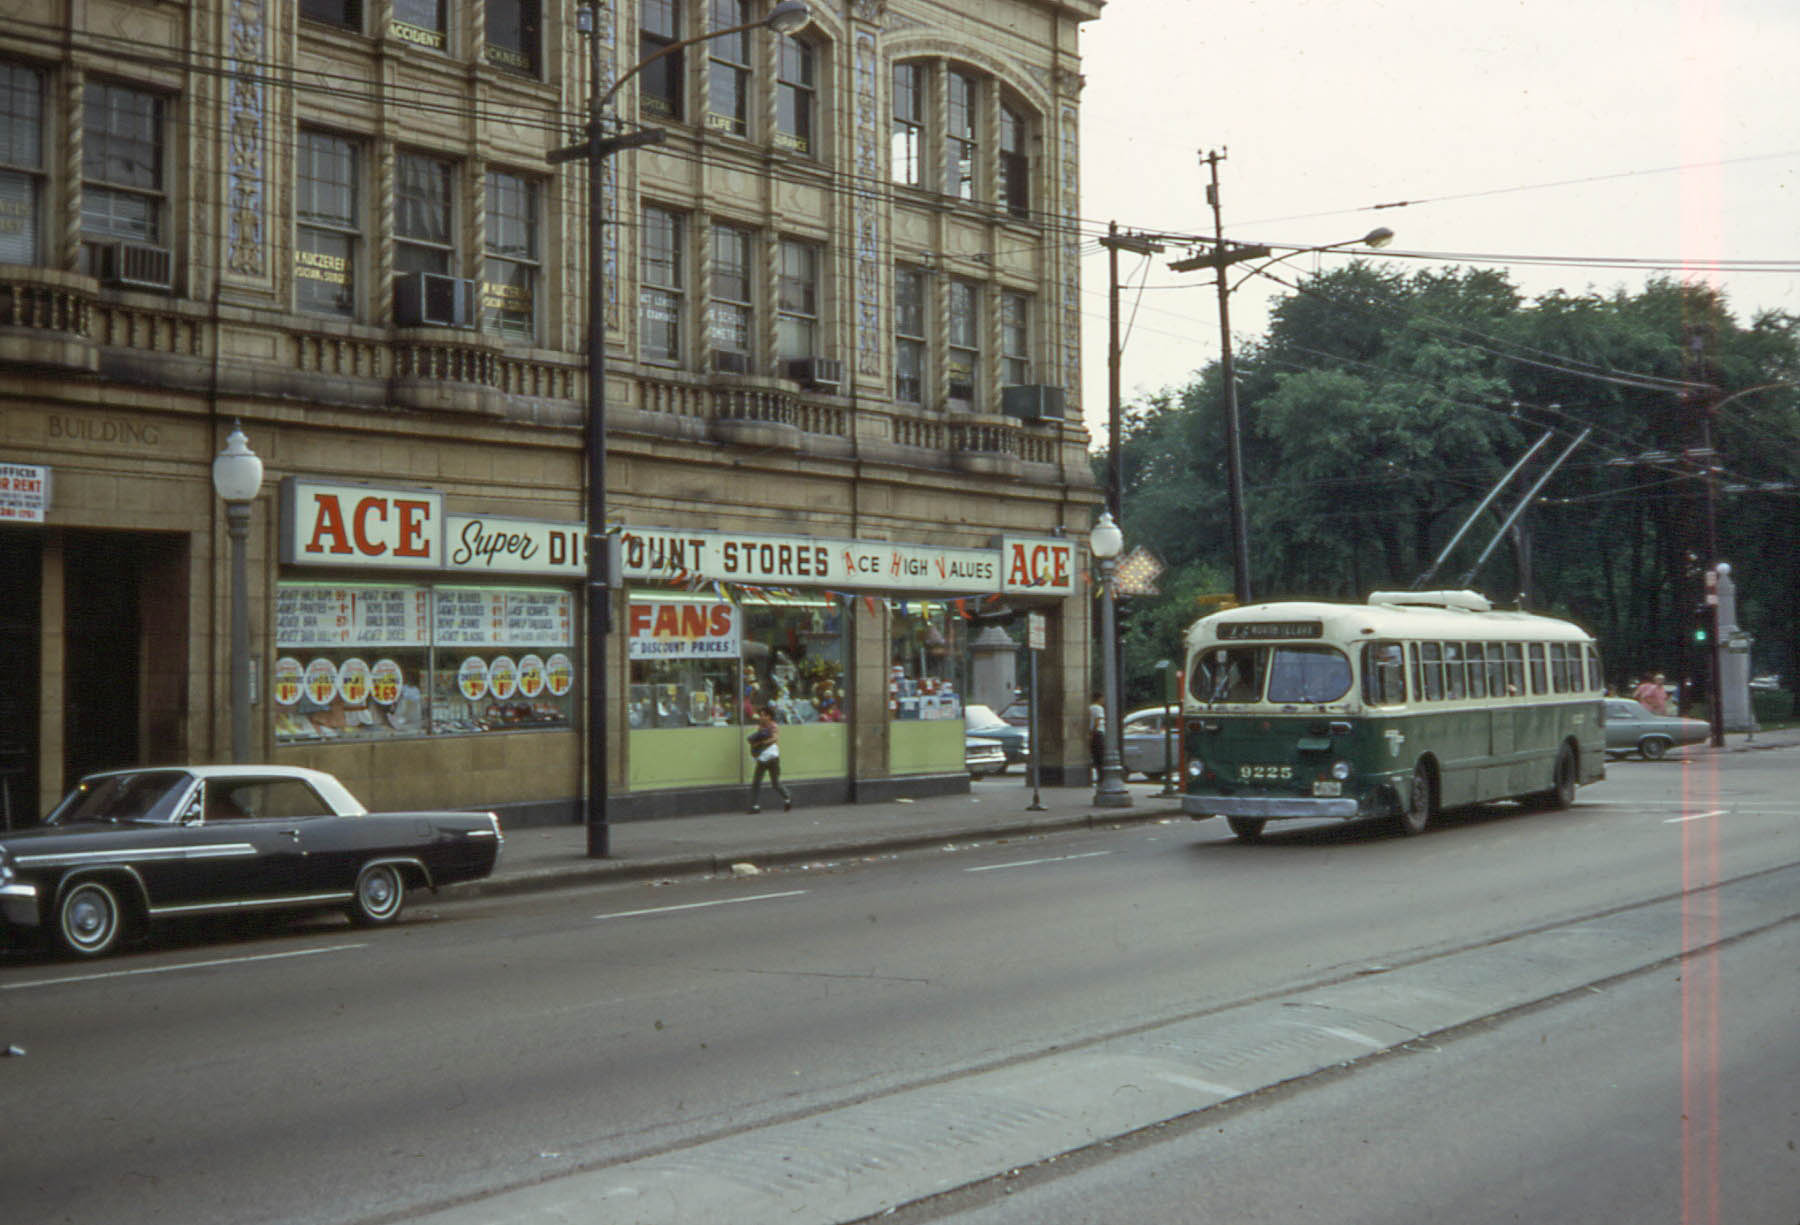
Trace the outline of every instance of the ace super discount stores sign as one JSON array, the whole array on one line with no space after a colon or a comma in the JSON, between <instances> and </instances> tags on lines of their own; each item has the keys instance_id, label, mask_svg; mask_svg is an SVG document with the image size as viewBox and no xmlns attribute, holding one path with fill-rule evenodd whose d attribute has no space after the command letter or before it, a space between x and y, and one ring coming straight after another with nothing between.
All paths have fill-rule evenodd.
<instances>
[{"instance_id":1,"label":"ace super discount stores sign","mask_svg":"<svg viewBox=\"0 0 1800 1225\"><path fill-rule=\"evenodd\" d=\"M1001 536L986 547L962 547L897 541L629 527L619 531L620 577L628 582L721 582L737 586L799 588L960 596L994 594L1064 597L1077 591L1077 543L1065 537ZM290 476L281 485L281 560L284 565L353 569L433 571L579 579L586 572L583 524L449 512L443 491L386 487Z\"/></svg>"}]
</instances>

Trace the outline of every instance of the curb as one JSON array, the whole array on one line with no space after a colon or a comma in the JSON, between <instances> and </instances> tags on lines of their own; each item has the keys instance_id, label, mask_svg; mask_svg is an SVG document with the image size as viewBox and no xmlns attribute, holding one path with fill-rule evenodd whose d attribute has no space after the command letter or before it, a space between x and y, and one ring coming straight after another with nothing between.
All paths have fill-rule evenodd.
<instances>
[{"instance_id":1,"label":"curb","mask_svg":"<svg viewBox=\"0 0 1800 1225\"><path fill-rule=\"evenodd\" d=\"M864 857L938 848L949 842L986 842L1116 826L1149 823L1183 815L1177 807L1137 811L1092 812L1075 816L980 827L954 826L869 839L815 844L805 847L749 849L722 854L702 854L639 860L589 860L572 856L567 866L553 866L510 877L493 877L447 887L443 897L504 896L648 879L728 876L734 863L750 862L762 866L790 866L811 861Z\"/></svg>"}]
</instances>

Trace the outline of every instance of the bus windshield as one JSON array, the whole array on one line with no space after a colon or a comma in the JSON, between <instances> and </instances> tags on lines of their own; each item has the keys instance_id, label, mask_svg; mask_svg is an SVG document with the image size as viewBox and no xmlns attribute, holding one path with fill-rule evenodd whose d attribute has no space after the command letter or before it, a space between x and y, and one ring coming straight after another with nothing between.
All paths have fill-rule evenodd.
<instances>
[{"instance_id":1,"label":"bus windshield","mask_svg":"<svg viewBox=\"0 0 1800 1225\"><path fill-rule=\"evenodd\" d=\"M1195 662L1192 690L1195 697L1207 703L1244 703L1260 701L1285 704L1319 704L1339 700L1349 691L1353 679L1349 659L1335 647L1316 645L1214 647L1201 652Z\"/></svg>"}]
</instances>

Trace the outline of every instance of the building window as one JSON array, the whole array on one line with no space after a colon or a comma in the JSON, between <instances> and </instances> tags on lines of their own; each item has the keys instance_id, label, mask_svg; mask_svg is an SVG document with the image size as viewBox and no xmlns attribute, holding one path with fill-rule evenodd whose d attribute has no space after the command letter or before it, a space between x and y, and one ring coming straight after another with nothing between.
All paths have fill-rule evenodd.
<instances>
[{"instance_id":1,"label":"building window","mask_svg":"<svg viewBox=\"0 0 1800 1225\"><path fill-rule=\"evenodd\" d=\"M751 40L748 30L709 40L710 62L707 127L740 136L747 136L751 77ZM719 30L747 24L751 21L749 0L711 0L711 29Z\"/></svg>"},{"instance_id":2,"label":"building window","mask_svg":"<svg viewBox=\"0 0 1800 1225\"><path fill-rule=\"evenodd\" d=\"M925 102L925 66L917 63L903 63L895 65L893 79L893 113L891 139L890 172L893 181L906 186L923 187L923 149Z\"/></svg>"},{"instance_id":3,"label":"building window","mask_svg":"<svg viewBox=\"0 0 1800 1225\"><path fill-rule=\"evenodd\" d=\"M389 31L395 38L413 45L439 51L447 50L446 0L392 0L392 19Z\"/></svg>"},{"instance_id":4,"label":"building window","mask_svg":"<svg viewBox=\"0 0 1800 1225\"><path fill-rule=\"evenodd\" d=\"M974 199L976 194L977 156L978 84L975 78L958 71L948 73L948 94L944 150L945 160L944 193L964 199Z\"/></svg>"},{"instance_id":5,"label":"building window","mask_svg":"<svg viewBox=\"0 0 1800 1225\"><path fill-rule=\"evenodd\" d=\"M646 359L667 362L679 362L682 350L681 342L684 271L682 253L683 219L680 214L654 206L645 206L642 221L641 352Z\"/></svg>"},{"instance_id":6,"label":"building window","mask_svg":"<svg viewBox=\"0 0 1800 1225\"><path fill-rule=\"evenodd\" d=\"M164 99L130 87L92 81L85 86L82 203L82 228L86 235L162 246L165 239Z\"/></svg>"},{"instance_id":7,"label":"building window","mask_svg":"<svg viewBox=\"0 0 1800 1225\"><path fill-rule=\"evenodd\" d=\"M536 339L535 293L539 278L539 212L540 184L535 180L503 172L489 172L486 181L486 256L482 291L485 326L505 335L529 341Z\"/></svg>"},{"instance_id":8,"label":"building window","mask_svg":"<svg viewBox=\"0 0 1800 1225\"><path fill-rule=\"evenodd\" d=\"M816 53L811 44L794 37L782 37L779 43L779 66L776 133L773 141L778 146L802 154L812 154L816 108Z\"/></svg>"},{"instance_id":9,"label":"building window","mask_svg":"<svg viewBox=\"0 0 1800 1225\"><path fill-rule=\"evenodd\" d=\"M1025 294L1006 292L1001 295L1001 381L1003 385L1022 385L1030 382L1030 315L1031 299Z\"/></svg>"},{"instance_id":10,"label":"building window","mask_svg":"<svg viewBox=\"0 0 1800 1225\"><path fill-rule=\"evenodd\" d=\"M43 76L36 70L22 65L0 62L0 263L29 265L39 263L43 178Z\"/></svg>"},{"instance_id":11,"label":"building window","mask_svg":"<svg viewBox=\"0 0 1800 1225\"><path fill-rule=\"evenodd\" d=\"M294 265L296 309L305 312L350 318L356 315L357 260L359 244L359 158L356 144L341 137L302 129L297 143L295 171L295 207L296 235Z\"/></svg>"},{"instance_id":12,"label":"building window","mask_svg":"<svg viewBox=\"0 0 1800 1225\"><path fill-rule=\"evenodd\" d=\"M895 270L895 297L894 318L895 340L895 396L897 401L913 404L923 404L926 383L925 274L921 269L901 266Z\"/></svg>"},{"instance_id":13,"label":"building window","mask_svg":"<svg viewBox=\"0 0 1800 1225\"><path fill-rule=\"evenodd\" d=\"M680 0L640 0L639 62L648 62L639 77L639 100L641 113L654 117L679 120L683 114L683 51L662 52L681 39L682 19Z\"/></svg>"},{"instance_id":14,"label":"building window","mask_svg":"<svg viewBox=\"0 0 1800 1225\"><path fill-rule=\"evenodd\" d=\"M306 20L353 30L361 29L362 9L361 0L300 0L300 17Z\"/></svg>"},{"instance_id":15,"label":"building window","mask_svg":"<svg viewBox=\"0 0 1800 1225\"><path fill-rule=\"evenodd\" d=\"M418 272L451 275L454 267L453 208L454 169L450 163L422 155L401 152L396 161L395 233L396 238L395 269L400 274Z\"/></svg>"},{"instance_id":16,"label":"building window","mask_svg":"<svg viewBox=\"0 0 1800 1225\"><path fill-rule=\"evenodd\" d=\"M948 398L964 409L973 409L976 405L976 390L978 382L980 351L979 287L969 282L954 281L949 285L947 370L949 382Z\"/></svg>"},{"instance_id":17,"label":"building window","mask_svg":"<svg viewBox=\"0 0 1800 1225\"><path fill-rule=\"evenodd\" d=\"M783 240L780 245L777 303L778 353L783 358L802 358L818 355L819 249L812 244L793 240Z\"/></svg>"},{"instance_id":18,"label":"building window","mask_svg":"<svg viewBox=\"0 0 1800 1225\"><path fill-rule=\"evenodd\" d=\"M539 69L539 49L542 25L540 0L486 0L485 57L488 63L503 69L535 77Z\"/></svg>"},{"instance_id":19,"label":"building window","mask_svg":"<svg viewBox=\"0 0 1800 1225\"><path fill-rule=\"evenodd\" d=\"M1012 215L1023 217L1030 214L1029 159L1027 148L1029 126L1025 115L1004 105L1001 109L1000 134L1000 183L1001 201Z\"/></svg>"},{"instance_id":20,"label":"building window","mask_svg":"<svg viewBox=\"0 0 1800 1225\"><path fill-rule=\"evenodd\" d=\"M727 353L739 358L740 372L749 373L749 357L753 349L754 321L752 264L753 232L738 227L721 224L713 226L711 279L712 289L708 328L711 348L717 353Z\"/></svg>"}]
</instances>

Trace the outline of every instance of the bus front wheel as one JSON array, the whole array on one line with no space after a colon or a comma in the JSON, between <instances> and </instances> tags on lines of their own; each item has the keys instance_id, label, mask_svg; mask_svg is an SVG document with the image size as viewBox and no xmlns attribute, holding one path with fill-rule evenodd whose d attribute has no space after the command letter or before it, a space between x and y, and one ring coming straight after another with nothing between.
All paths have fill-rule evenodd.
<instances>
[{"instance_id":1,"label":"bus front wheel","mask_svg":"<svg viewBox=\"0 0 1800 1225\"><path fill-rule=\"evenodd\" d=\"M1397 824L1400 832L1408 836L1415 836L1424 832L1435 813L1435 791L1433 773L1427 762L1422 759L1415 765L1405 805L1400 811Z\"/></svg>"},{"instance_id":2,"label":"bus front wheel","mask_svg":"<svg viewBox=\"0 0 1800 1225\"><path fill-rule=\"evenodd\" d=\"M1265 824L1265 819L1246 817L1227 817L1227 823L1232 832L1238 839L1246 841L1255 841L1261 838Z\"/></svg>"}]
</instances>

